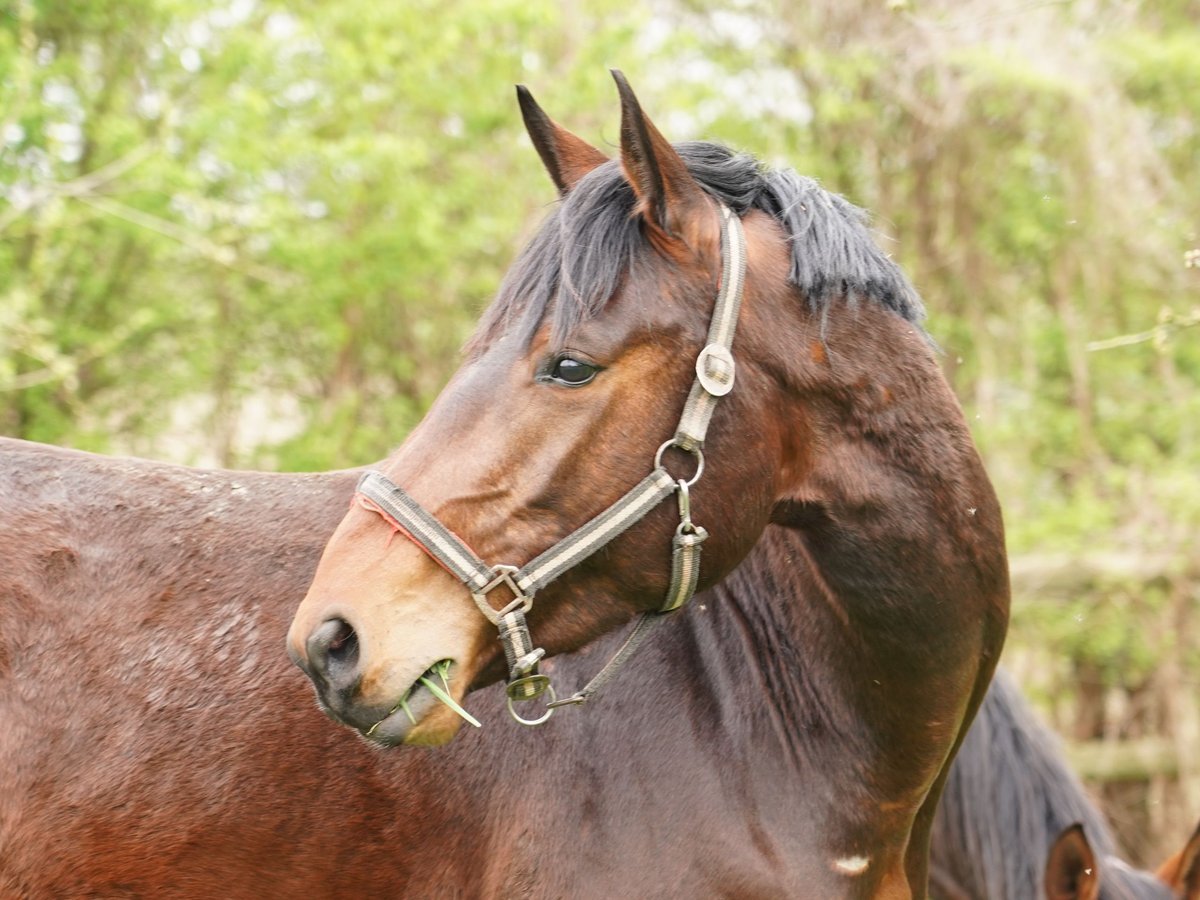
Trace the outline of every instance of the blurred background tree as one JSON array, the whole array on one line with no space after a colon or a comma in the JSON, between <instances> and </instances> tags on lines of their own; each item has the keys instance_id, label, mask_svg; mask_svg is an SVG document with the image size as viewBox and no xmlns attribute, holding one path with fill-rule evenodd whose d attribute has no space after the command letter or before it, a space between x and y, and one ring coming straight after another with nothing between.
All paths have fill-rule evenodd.
<instances>
[{"instance_id":1,"label":"blurred background tree","mask_svg":"<svg viewBox=\"0 0 1200 900\"><path fill-rule=\"evenodd\" d=\"M521 128L510 84L527 81L554 116L601 146L615 142L618 113L606 67L621 66L670 137L717 139L813 176L874 212L883 243L904 264L927 299L931 327L1006 507L1016 591L1014 627L1006 659L1062 732L1080 743L1076 761L1094 777L1134 854L1148 860L1180 840L1200 810L1200 621L1200 331L1183 330L1200 318L1200 9L1198 0L735 0L662 0L638 6L606 0L410 0L394 4L368 0L11 0L0 8L0 433L66 445L209 465L307 470L370 463L402 440L457 364L457 352L509 261L555 196Z\"/></svg>"}]
</instances>

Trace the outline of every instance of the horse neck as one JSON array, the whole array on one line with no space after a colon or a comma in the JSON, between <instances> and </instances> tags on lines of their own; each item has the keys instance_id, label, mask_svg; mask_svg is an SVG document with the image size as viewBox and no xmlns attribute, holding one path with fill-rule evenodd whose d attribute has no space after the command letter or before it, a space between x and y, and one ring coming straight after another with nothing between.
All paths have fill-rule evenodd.
<instances>
[{"instance_id":1,"label":"horse neck","mask_svg":"<svg viewBox=\"0 0 1200 900\"><path fill-rule=\"evenodd\" d=\"M696 596L677 630L691 647L691 652L671 655L690 681L703 685L719 702L748 709L761 708L796 759L809 757L811 749L795 743L810 736L834 734L850 742L866 740L870 725L862 720L855 681L841 677L843 670L873 666L870 656L845 654L846 644L857 645L856 627L825 578L807 537L796 529L770 525L741 564L720 583ZM669 625L661 632L669 636L675 629Z\"/></svg>"},{"instance_id":2,"label":"horse neck","mask_svg":"<svg viewBox=\"0 0 1200 900\"><path fill-rule=\"evenodd\" d=\"M959 407L923 335L913 325L884 310L866 307L833 317L821 344L821 362L806 367L796 381L794 420L803 424L796 437L809 445L809 467L791 507L792 523L808 536L809 550L836 591L849 602L862 593L878 598L881 589L901 600L915 592L939 591L933 571L918 571L919 562L933 562L950 567L941 580L957 577L988 596L1008 596L1000 509Z\"/></svg>"},{"instance_id":3,"label":"horse neck","mask_svg":"<svg viewBox=\"0 0 1200 900\"><path fill-rule=\"evenodd\" d=\"M730 607L728 630L742 639L741 667L754 669L791 758L835 775L849 758L864 770L862 808L883 803L908 810L924 801L982 696L1002 644L1007 617L1008 583L1000 509L958 406L920 329L886 309L865 302L830 310L824 322L816 314L798 331L780 327L747 329L762 365L784 386L776 427L783 457L773 520L745 560L712 594ZM896 747L908 748L901 763Z\"/></svg>"},{"instance_id":4,"label":"horse neck","mask_svg":"<svg viewBox=\"0 0 1200 900\"><path fill-rule=\"evenodd\" d=\"M773 521L793 529L801 540L797 552L810 570L812 598L831 608L834 632L847 630L893 645L897 661L918 668L912 673L939 680L929 666L966 665L968 655L984 650L998 652L1007 618L1008 580L1000 508L960 409L920 328L874 304L865 302L832 310L808 323L809 346L795 356L789 388L791 443L783 476L791 480L789 499L777 505ZM955 627L970 631L970 639L942 642L931 655L931 634ZM962 656L946 657L956 645Z\"/></svg>"},{"instance_id":5,"label":"horse neck","mask_svg":"<svg viewBox=\"0 0 1200 900\"><path fill-rule=\"evenodd\" d=\"M790 530L770 525L741 564L719 584L696 598L687 616L685 629L698 652L676 657L692 668L688 676L705 684L728 714L729 721L745 720L746 713L758 712L758 724L772 731L793 762L807 765L812 762L812 748L804 745L805 735L835 733L846 735L859 730L861 725L843 699L838 681L829 677L828 647L822 642L823 611L807 604L811 584L806 551L800 537Z\"/></svg>"}]
</instances>

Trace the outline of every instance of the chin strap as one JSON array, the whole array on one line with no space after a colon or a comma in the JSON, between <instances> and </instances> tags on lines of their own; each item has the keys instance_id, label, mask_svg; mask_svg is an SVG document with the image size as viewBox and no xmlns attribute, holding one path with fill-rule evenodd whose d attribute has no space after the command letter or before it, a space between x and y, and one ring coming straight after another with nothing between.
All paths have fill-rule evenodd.
<instances>
[{"instance_id":1,"label":"chin strap","mask_svg":"<svg viewBox=\"0 0 1200 900\"><path fill-rule=\"evenodd\" d=\"M510 713L521 724L542 724L557 707L584 703L601 689L657 626L694 596L699 577L701 546L709 534L691 520L690 489L704 473L703 442L718 399L729 393L734 384L735 366L731 350L742 297L746 265L745 239L739 218L722 203L720 207L722 274L706 345L696 360L696 376L675 434L658 449L651 473L610 507L523 566L487 565L467 544L380 472L366 472L357 486L357 502L384 518L466 586L481 613L497 627L509 669L506 691ZM640 616L625 642L596 676L572 696L558 700L548 677L536 671L545 650L533 646L526 619L536 592L596 552L640 520L672 493L677 496L680 520L672 542L671 582L660 610ZM675 479L662 464L663 454L675 446L696 456L696 471L689 480ZM516 712L513 703L532 700L548 692L551 699L541 717L527 720ZM497 611L488 600L488 593L500 586L508 587L514 599Z\"/></svg>"}]
</instances>

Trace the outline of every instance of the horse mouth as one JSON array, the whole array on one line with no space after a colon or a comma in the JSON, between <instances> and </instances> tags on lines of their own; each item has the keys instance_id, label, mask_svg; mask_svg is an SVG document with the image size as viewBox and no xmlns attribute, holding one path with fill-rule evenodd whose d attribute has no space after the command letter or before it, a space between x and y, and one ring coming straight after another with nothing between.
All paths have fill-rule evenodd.
<instances>
[{"instance_id":1,"label":"horse mouth","mask_svg":"<svg viewBox=\"0 0 1200 900\"><path fill-rule=\"evenodd\" d=\"M367 740L388 748L403 743L426 744L444 744L457 733L460 719L480 728L480 723L464 709L454 697L451 688L453 659L442 659L427 668L407 689L385 716L360 732ZM427 720L432 718L440 720L437 725ZM437 715L444 708L449 715Z\"/></svg>"}]
</instances>

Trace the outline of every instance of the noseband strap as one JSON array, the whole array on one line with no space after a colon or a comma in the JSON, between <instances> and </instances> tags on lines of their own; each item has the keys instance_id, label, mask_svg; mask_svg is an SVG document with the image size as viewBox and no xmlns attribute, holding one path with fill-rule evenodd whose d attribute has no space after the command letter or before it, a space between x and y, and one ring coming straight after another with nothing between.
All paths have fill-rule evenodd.
<instances>
[{"instance_id":1,"label":"noseband strap","mask_svg":"<svg viewBox=\"0 0 1200 900\"><path fill-rule=\"evenodd\" d=\"M667 614L685 605L695 592L699 577L701 545L708 533L691 521L690 490L704 472L702 445L718 400L733 388L735 368L731 349L743 292L746 264L745 238L739 218L720 203L722 273L706 345L696 360L696 376L674 436L659 448L651 473L611 506L522 567L486 564L469 546L401 488L377 471L366 472L359 481L356 494L359 504L380 515L465 585L482 614L498 629L509 669L507 688L509 709L515 719L524 724L540 724L559 706L584 703L601 688ZM547 676L538 674L537 666L545 651L533 646L525 619L536 592L596 552L648 514L672 493L678 496L680 521L672 542L671 582L660 610L642 615L618 652L586 686L570 697L557 701ZM690 481L673 477L661 463L666 450L673 446L694 454L698 465ZM524 719L513 709L513 701L529 701L548 691L552 699L539 719ZM506 585L514 598L498 611L488 600L489 592Z\"/></svg>"}]
</instances>

